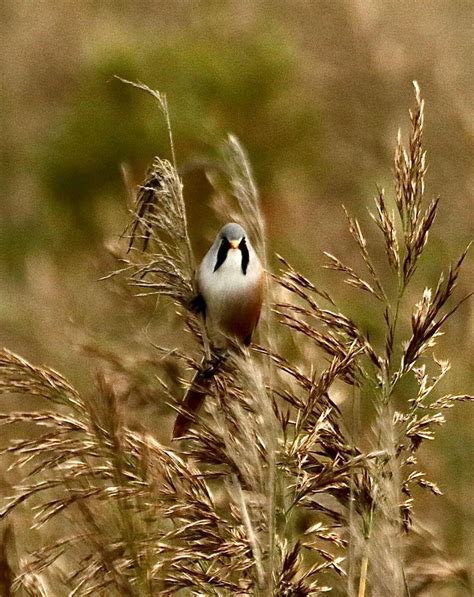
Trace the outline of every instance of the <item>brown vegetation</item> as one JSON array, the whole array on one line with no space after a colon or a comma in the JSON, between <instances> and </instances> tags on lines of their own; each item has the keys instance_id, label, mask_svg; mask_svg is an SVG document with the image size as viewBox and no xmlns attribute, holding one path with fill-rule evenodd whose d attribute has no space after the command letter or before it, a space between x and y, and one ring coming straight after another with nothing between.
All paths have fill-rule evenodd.
<instances>
[{"instance_id":1,"label":"brown vegetation","mask_svg":"<svg viewBox=\"0 0 474 597\"><path fill-rule=\"evenodd\" d=\"M41 397L47 406L41 411L20 411L0 415L2 425L19 426L23 435L1 448L17 471L15 493L1 510L4 518L29 505L34 529L39 531L34 549L21 540L16 549L3 549L0 561L1 579L28 595L164 595L193 593L208 595L317 595L331 588L334 595L419 595L441 582L457 582L468 589L466 568L442 555L434 540L423 540L425 551L416 548L416 541L426 536L414 521L415 486L439 493L439 489L417 467L417 451L444 421L443 411L472 397L450 393L434 400L432 391L449 369L449 362L435 358L432 351L443 326L465 297L450 305L465 253L440 279L435 289L425 288L414 306L404 300L436 217L438 199L426 203L424 195L425 155L422 144L424 106L417 86L408 147L399 139L395 157L395 197L392 203L380 189L372 216L378 228L392 281L382 279L358 220L348 215L349 228L366 269L366 276L328 253L329 267L343 273L357 300L365 295L379 307L378 339L372 340L361 326L337 307L337 301L281 258L282 272L268 278L268 302L258 344L252 345L250 357L229 357L214 378L205 410L180 446L164 445L142 426L129 426L120 390L142 383L139 362L127 366L125 354L97 353L95 358L114 364L113 374L98 373L95 390L88 395L76 391L61 375L47 368L35 366L6 350L0 354L0 392ZM178 408L181 392L168 378L170 367L182 377L209 356L205 328L192 310L194 258L189 240L181 182L173 161L156 158L138 194L115 282L142 294L168 298L195 342L190 349L151 347L146 365L153 368L156 395ZM231 137L224 148L219 175L212 174L220 209L233 214L249 230L266 264L265 228L247 157L236 139ZM351 408L338 407L330 395L339 383L351 388ZM163 95L139 85L153 95L167 118L167 108ZM2 536L5 545L15 533L10 530ZM360 425L371 427L362 435Z\"/></svg>"}]
</instances>

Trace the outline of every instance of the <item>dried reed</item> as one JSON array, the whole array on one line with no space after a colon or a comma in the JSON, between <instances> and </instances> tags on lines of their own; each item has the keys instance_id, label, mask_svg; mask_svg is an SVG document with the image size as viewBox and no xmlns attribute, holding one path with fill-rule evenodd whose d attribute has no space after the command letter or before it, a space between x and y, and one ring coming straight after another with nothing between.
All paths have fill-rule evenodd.
<instances>
[{"instance_id":1,"label":"dried reed","mask_svg":"<svg viewBox=\"0 0 474 597\"><path fill-rule=\"evenodd\" d=\"M382 243L397 290L394 298L378 272L359 222L348 215L349 228L367 270L368 280L329 253L329 267L343 273L348 284L369 294L381 307L381 325L385 338L382 349L375 347L358 324L336 307L335 301L281 258L283 272L273 277L272 292L281 296L273 307L275 319L260 345L252 345L250 356L230 356L215 373L205 411L193 426L180 449L164 446L148 433L127 428L113 381L99 374L95 389L87 396L80 395L61 375L47 368L34 366L4 349L0 354L0 393L40 396L45 402L45 411L0 414L1 425L31 425L36 431L1 448L24 477L1 509L2 517L11 516L26 503L33 507L33 528L43 530L42 543L30 553L2 559L2 569L16 577L10 588L28 595L172 595L176 594L304 596L325 593L357 595L414 595L448 577L465 577L465 569L438 558L421 579L413 573L421 563L405 557L413 516L413 485L440 492L416 467L416 450L445 421L441 411L470 396L450 394L433 400L435 386L450 368L445 361L426 361L446 319L458 308L446 306L455 288L464 254L433 291L426 289L412 311L411 330L406 338L400 320L402 302L414 275L436 215L438 199L424 206L425 153L422 146L423 104L417 85L408 149L403 148L400 135L395 156L395 212L390 211L383 190L377 195L373 218L382 235ZM197 341L195 355L174 350L168 355L185 375L185 368L199 369L208 349L204 328L194 308L194 261L188 234L181 180L177 174L171 133L172 162L156 158L137 196L120 273L138 293L170 297ZM266 264L264 225L255 184L245 153L234 136L225 145L223 169L228 183L220 198L249 229ZM357 445L345 419L328 394L337 380L376 408L368 451ZM401 380L415 379L417 394L396 403ZM284 337L297 335L304 359L284 353ZM171 131L165 96L140 84L133 84L155 97ZM178 407L179 398L169 388L167 397Z\"/></svg>"}]
</instances>

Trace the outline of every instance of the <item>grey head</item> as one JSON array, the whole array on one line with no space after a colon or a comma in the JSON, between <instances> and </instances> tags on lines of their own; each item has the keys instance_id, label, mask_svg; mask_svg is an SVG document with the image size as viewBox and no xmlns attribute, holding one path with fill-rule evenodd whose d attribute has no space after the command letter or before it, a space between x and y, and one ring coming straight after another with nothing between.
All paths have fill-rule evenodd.
<instances>
[{"instance_id":1,"label":"grey head","mask_svg":"<svg viewBox=\"0 0 474 597\"><path fill-rule=\"evenodd\" d=\"M234 249L239 249L242 258L241 263L242 274L246 275L251 254L256 258L255 254L251 246L246 237L246 233L242 226L236 223L228 223L220 230L209 252L213 270L215 272L221 267L226 260L229 250Z\"/></svg>"},{"instance_id":2,"label":"grey head","mask_svg":"<svg viewBox=\"0 0 474 597\"><path fill-rule=\"evenodd\" d=\"M236 223L229 223L222 227L218 234L218 239L220 240L225 239L230 242L233 241L239 241L243 238L246 237L246 233L242 226Z\"/></svg>"}]
</instances>

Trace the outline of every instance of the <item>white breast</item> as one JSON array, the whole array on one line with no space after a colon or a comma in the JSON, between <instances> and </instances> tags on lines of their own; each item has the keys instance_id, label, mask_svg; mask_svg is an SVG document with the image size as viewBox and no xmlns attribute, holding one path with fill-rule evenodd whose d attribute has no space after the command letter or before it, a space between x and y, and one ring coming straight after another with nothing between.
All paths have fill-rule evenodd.
<instances>
[{"instance_id":1,"label":"white breast","mask_svg":"<svg viewBox=\"0 0 474 597\"><path fill-rule=\"evenodd\" d=\"M198 278L200 291L206 304L206 320L210 332L216 332L219 328L219 322L232 312L240 312L238 305L247 302L247 298L252 294L260 283L261 271L261 265L254 251L250 252L250 259L246 274L242 270L242 255L240 250L234 250L230 249L225 260L218 269L214 271L213 255L207 254L201 265Z\"/></svg>"}]
</instances>

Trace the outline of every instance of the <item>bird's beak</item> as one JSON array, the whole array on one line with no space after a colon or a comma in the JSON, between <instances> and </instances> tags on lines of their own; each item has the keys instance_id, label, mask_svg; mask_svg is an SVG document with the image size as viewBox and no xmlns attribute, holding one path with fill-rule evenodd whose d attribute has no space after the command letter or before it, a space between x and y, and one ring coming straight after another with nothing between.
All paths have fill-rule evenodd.
<instances>
[{"instance_id":1,"label":"bird's beak","mask_svg":"<svg viewBox=\"0 0 474 597\"><path fill-rule=\"evenodd\" d=\"M239 247L240 241L236 240L231 240L230 243L231 248L234 249L238 249Z\"/></svg>"}]
</instances>

